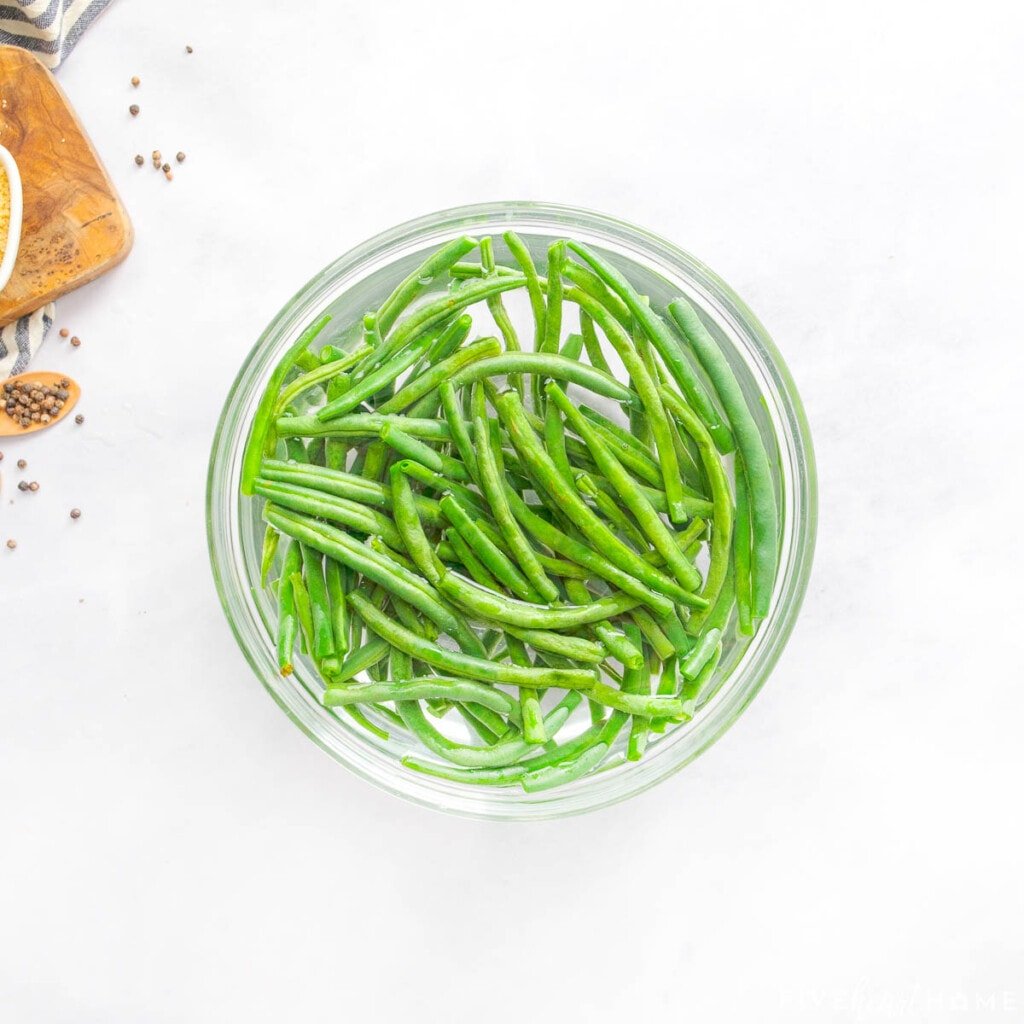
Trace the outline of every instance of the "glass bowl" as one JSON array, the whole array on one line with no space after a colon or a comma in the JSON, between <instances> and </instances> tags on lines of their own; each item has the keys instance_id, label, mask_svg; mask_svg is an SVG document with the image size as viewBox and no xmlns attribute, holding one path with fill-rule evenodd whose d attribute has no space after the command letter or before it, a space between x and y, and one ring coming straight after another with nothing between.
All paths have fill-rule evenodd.
<instances>
[{"instance_id":1,"label":"glass bowl","mask_svg":"<svg viewBox=\"0 0 1024 1024\"><path fill-rule=\"evenodd\" d=\"M796 388L776 348L757 318L723 281L699 261L654 234L598 213L544 203L502 202L440 211L390 229L343 255L306 284L273 319L247 357L230 390L214 438L208 477L207 522L212 569L223 608L238 642L257 677L289 717L325 751L360 776L393 793L429 807L474 817L525 820L578 814L628 798L669 777L709 747L737 719L763 685L790 635L808 583L816 530L816 478L809 430ZM758 417L772 463L781 516L780 567L770 613L752 640L731 641L693 719L653 738L641 761L625 762L556 789L538 792L465 785L416 773L399 763L404 753L418 749L413 738L393 728L387 742L372 736L347 717L321 705L323 686L311 664L297 657L295 673L283 678L276 665L273 598L258 586L263 527L257 502L239 495L241 456L251 419L274 365L307 324L326 310L335 318L317 342L345 345L348 337L338 331L381 303L391 289L434 249L457 234L494 235L500 260L504 254L499 235L510 228L523 237L542 266L549 241L568 236L588 244L616 264L658 309L681 293L698 309L727 356Z\"/></svg>"}]
</instances>

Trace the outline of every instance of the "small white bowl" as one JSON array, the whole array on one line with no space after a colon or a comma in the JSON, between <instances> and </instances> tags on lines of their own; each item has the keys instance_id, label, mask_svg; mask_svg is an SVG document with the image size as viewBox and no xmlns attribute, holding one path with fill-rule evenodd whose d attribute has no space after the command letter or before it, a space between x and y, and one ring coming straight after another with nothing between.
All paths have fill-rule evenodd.
<instances>
[{"instance_id":1,"label":"small white bowl","mask_svg":"<svg viewBox=\"0 0 1024 1024\"><path fill-rule=\"evenodd\" d=\"M3 257L0 261L0 292L6 286L13 272L20 242L23 212L23 200L21 178L14 158L6 148L0 145L0 162L7 176L10 194L10 214L8 230L3 249Z\"/></svg>"}]
</instances>

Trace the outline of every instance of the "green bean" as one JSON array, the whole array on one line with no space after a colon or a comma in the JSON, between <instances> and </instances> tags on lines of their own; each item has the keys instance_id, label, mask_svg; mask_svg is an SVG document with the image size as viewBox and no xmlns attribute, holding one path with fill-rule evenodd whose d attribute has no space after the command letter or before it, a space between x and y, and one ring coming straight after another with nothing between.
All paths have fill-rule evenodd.
<instances>
[{"instance_id":1,"label":"green bean","mask_svg":"<svg viewBox=\"0 0 1024 1024\"><path fill-rule=\"evenodd\" d=\"M694 566L683 555L672 532L667 529L659 516L610 449L606 447L593 427L573 406L557 384L550 382L546 389L549 399L558 407L587 445L600 470L615 488L620 498L633 515L644 534L665 561L680 585L689 591L698 588L702 582L700 575Z\"/></svg>"},{"instance_id":2,"label":"green bean","mask_svg":"<svg viewBox=\"0 0 1024 1024\"><path fill-rule=\"evenodd\" d=\"M386 362L431 328L462 312L466 308L490 297L526 285L525 276L498 276L468 283L457 291L440 297L417 308L400 324L381 346L367 357L364 364L367 371L372 371L376 366Z\"/></svg>"},{"instance_id":3,"label":"green bean","mask_svg":"<svg viewBox=\"0 0 1024 1024\"><path fill-rule=\"evenodd\" d=\"M426 354L425 361L428 365L433 366L445 359L461 347L470 333L472 326L472 317L468 314L462 314L451 321L440 333ZM418 376L414 370L413 375Z\"/></svg>"},{"instance_id":4,"label":"green bean","mask_svg":"<svg viewBox=\"0 0 1024 1024\"><path fill-rule=\"evenodd\" d=\"M331 624L336 655L344 655L348 649L348 618L345 597L347 588L346 577L347 570L333 558L325 557L325 579L330 608Z\"/></svg>"},{"instance_id":5,"label":"green bean","mask_svg":"<svg viewBox=\"0 0 1024 1024\"><path fill-rule=\"evenodd\" d=\"M643 609L636 608L629 613L631 618L661 660L665 661L675 655L675 647L661 629L657 622Z\"/></svg>"},{"instance_id":6,"label":"green bean","mask_svg":"<svg viewBox=\"0 0 1024 1024\"><path fill-rule=\"evenodd\" d=\"M565 296L582 307L602 329L621 360L639 397L642 408L648 418L655 443L662 480L667 499L670 519L675 523L684 520L687 516L682 500L679 467L669 430L667 417L655 382L648 372L628 333L598 301L577 289L568 289Z\"/></svg>"},{"instance_id":7,"label":"green bean","mask_svg":"<svg viewBox=\"0 0 1024 1024\"><path fill-rule=\"evenodd\" d=\"M279 416L303 393L312 388L327 385L329 392L333 386L334 393L333 397L337 397L351 386L351 379L345 371L358 363L370 352L366 346L360 345L347 354L341 359L318 365L308 372L297 377L282 390L274 406L274 416Z\"/></svg>"},{"instance_id":8,"label":"green bean","mask_svg":"<svg viewBox=\"0 0 1024 1024\"><path fill-rule=\"evenodd\" d=\"M325 422L339 418L347 414L386 386L393 383L404 371L408 369L426 352L432 340L428 334L424 334L402 351L398 353L354 384L336 399L320 408L315 414L317 420Z\"/></svg>"},{"instance_id":9,"label":"green bean","mask_svg":"<svg viewBox=\"0 0 1024 1024\"><path fill-rule=\"evenodd\" d=\"M682 705L679 699L672 697L627 693L598 681L586 691L587 698L630 715L650 718L661 717L674 717L681 713Z\"/></svg>"},{"instance_id":10,"label":"green bean","mask_svg":"<svg viewBox=\"0 0 1024 1024\"><path fill-rule=\"evenodd\" d=\"M609 748L604 744L598 744L585 751L574 760L557 765L536 770L525 774L520 781L523 789L527 792L536 792L563 785L582 777L597 767L605 757Z\"/></svg>"},{"instance_id":11,"label":"green bean","mask_svg":"<svg viewBox=\"0 0 1024 1024\"><path fill-rule=\"evenodd\" d=\"M588 539L598 547L609 561L658 592L679 600L690 600L692 596L659 572L616 537L608 527L593 513L574 489L567 485L537 440L523 414L522 406L514 392L506 392L498 399L498 410L519 453L559 508Z\"/></svg>"},{"instance_id":12,"label":"green bean","mask_svg":"<svg viewBox=\"0 0 1024 1024\"><path fill-rule=\"evenodd\" d=\"M308 328L287 351L272 373L255 413L243 453L241 473L241 490L244 495L252 496L252 486L255 481L263 455L274 442L274 412L279 393L288 374L302 353L330 321L330 315L324 315Z\"/></svg>"},{"instance_id":13,"label":"green bean","mask_svg":"<svg viewBox=\"0 0 1024 1024\"><path fill-rule=\"evenodd\" d=\"M471 577L481 586L499 593L502 591L501 584L493 577L485 566L458 532L453 528L446 532L446 537L457 559L468 572Z\"/></svg>"},{"instance_id":14,"label":"green bean","mask_svg":"<svg viewBox=\"0 0 1024 1024\"><path fill-rule=\"evenodd\" d=\"M430 698L475 702L504 715L514 721L518 721L520 712L517 702L503 691L491 686L456 677L444 676L429 676L387 680L372 684L328 687L324 694L323 703L329 707L353 703L369 703L383 701L419 700Z\"/></svg>"},{"instance_id":15,"label":"green bean","mask_svg":"<svg viewBox=\"0 0 1024 1024\"><path fill-rule=\"evenodd\" d=\"M528 668L490 662L482 658L446 650L417 637L381 613L358 593L351 593L348 598L352 606L371 629L394 647L442 671L483 681L536 688L556 687L585 690L596 684L596 674L591 670L567 669Z\"/></svg>"},{"instance_id":16,"label":"green bean","mask_svg":"<svg viewBox=\"0 0 1024 1024\"><path fill-rule=\"evenodd\" d=\"M459 616L441 602L436 592L427 581L407 571L401 566L353 540L341 531L269 505L264 511L265 518L284 533L321 551L405 600L424 614L468 651L482 654L483 650L478 638Z\"/></svg>"},{"instance_id":17,"label":"green bean","mask_svg":"<svg viewBox=\"0 0 1024 1024\"><path fill-rule=\"evenodd\" d=\"M559 354L566 358L574 359L578 360L583 350L583 338L581 334L577 333L570 333L559 350Z\"/></svg>"},{"instance_id":18,"label":"green bean","mask_svg":"<svg viewBox=\"0 0 1024 1024\"><path fill-rule=\"evenodd\" d=\"M432 549L430 542L425 533L416 508L411 487L405 474L405 461L393 465L390 470L390 481L393 512L397 529L405 547L419 571L429 582L436 584L440 578L442 568Z\"/></svg>"},{"instance_id":19,"label":"green bean","mask_svg":"<svg viewBox=\"0 0 1024 1024\"><path fill-rule=\"evenodd\" d=\"M354 643L349 652L342 661L340 669L337 673L329 677L328 681L330 686L342 683L365 671L370 667L384 659L389 654L390 646L384 641L374 637L365 644Z\"/></svg>"},{"instance_id":20,"label":"green bean","mask_svg":"<svg viewBox=\"0 0 1024 1024\"><path fill-rule=\"evenodd\" d=\"M544 444L549 456L563 478L569 484L573 484L573 473L566 450L565 428L559 409L548 404L545 408L544 425Z\"/></svg>"},{"instance_id":21,"label":"green bean","mask_svg":"<svg viewBox=\"0 0 1024 1024\"><path fill-rule=\"evenodd\" d=\"M579 316L584 347L592 366L605 372L610 372L610 368L604 355L594 327L593 320L585 310L581 310Z\"/></svg>"},{"instance_id":22,"label":"green bean","mask_svg":"<svg viewBox=\"0 0 1024 1024\"><path fill-rule=\"evenodd\" d=\"M563 630L603 621L636 607L640 602L639 598L623 592L612 594L588 604L548 606L518 600L480 587L446 569L437 584L439 590L458 604L470 610L474 615L492 622L503 623L529 629Z\"/></svg>"},{"instance_id":23,"label":"green bean","mask_svg":"<svg viewBox=\"0 0 1024 1024\"><path fill-rule=\"evenodd\" d=\"M402 702L399 706L399 711L409 728L430 751L455 764L466 767L501 767L513 764L525 756L534 746L521 734L502 739L490 747L484 748L468 746L451 741L438 732L425 718L418 704L414 702ZM545 728L551 732L556 732L570 715L575 703L564 698L561 703L545 717ZM578 694L568 694L566 698L573 697L577 703L580 698Z\"/></svg>"},{"instance_id":24,"label":"green bean","mask_svg":"<svg viewBox=\"0 0 1024 1024\"><path fill-rule=\"evenodd\" d=\"M311 604L308 593L302 577L302 573L297 571L291 574L289 579L294 597L295 612L300 628L304 651L312 657L314 646L314 635Z\"/></svg>"},{"instance_id":25,"label":"green bean","mask_svg":"<svg viewBox=\"0 0 1024 1024\"><path fill-rule=\"evenodd\" d=\"M385 424L380 433L381 440L391 447L405 458L418 462L437 473L448 476L457 481L467 481L471 478L465 465L432 449L428 445L391 424Z\"/></svg>"},{"instance_id":26,"label":"green bean","mask_svg":"<svg viewBox=\"0 0 1024 1024\"><path fill-rule=\"evenodd\" d=\"M712 655L721 638L721 629L711 628L701 635L697 643L680 664L680 672L688 680L696 677Z\"/></svg>"},{"instance_id":27,"label":"green bean","mask_svg":"<svg viewBox=\"0 0 1024 1024\"><path fill-rule=\"evenodd\" d=\"M274 562L280 539L280 535L273 527L268 525L265 530L261 553L260 583L262 587L266 588L270 572Z\"/></svg>"},{"instance_id":28,"label":"green bean","mask_svg":"<svg viewBox=\"0 0 1024 1024\"><path fill-rule=\"evenodd\" d=\"M385 416L378 413L355 413L325 423L318 420L315 415L305 416L283 416L277 419L275 426L278 436L285 437L293 436L300 437L332 436L354 438L377 437L384 426L390 423L411 436L427 440L450 441L450 435L446 424L437 420L393 415Z\"/></svg>"},{"instance_id":29,"label":"green bean","mask_svg":"<svg viewBox=\"0 0 1024 1024\"><path fill-rule=\"evenodd\" d=\"M593 629L598 638L608 651L627 667L638 668L643 662L643 652L630 641L628 637L605 620L593 624ZM569 579L565 583L567 595L577 606L592 603L593 599L585 585L578 581Z\"/></svg>"},{"instance_id":30,"label":"green bean","mask_svg":"<svg viewBox=\"0 0 1024 1024\"><path fill-rule=\"evenodd\" d=\"M614 500L597 486L588 474L580 472L575 475L575 484L580 493L589 497L597 509L639 551L643 552L646 559L653 565L664 565L664 560L659 558L657 562L649 556L648 541L630 518ZM549 408L554 407L554 403L550 403Z\"/></svg>"},{"instance_id":31,"label":"green bean","mask_svg":"<svg viewBox=\"0 0 1024 1024\"><path fill-rule=\"evenodd\" d=\"M751 563L752 612L755 619L765 618L770 606L778 564L778 513L769 459L759 430L734 373L722 351L710 336L693 307L683 299L677 299L669 304L669 312L695 352L717 393L733 431L741 457L749 491L749 513L753 538Z\"/></svg>"},{"instance_id":32,"label":"green bean","mask_svg":"<svg viewBox=\"0 0 1024 1024\"><path fill-rule=\"evenodd\" d=\"M497 326L504 340L506 349L510 351L519 351L521 347L514 327L501 299L500 295L490 297L487 301L487 305ZM493 240L489 237L484 237L480 243L481 264L485 277L494 274L496 270L493 252Z\"/></svg>"},{"instance_id":33,"label":"green bean","mask_svg":"<svg viewBox=\"0 0 1024 1024\"><path fill-rule=\"evenodd\" d=\"M536 591L510 560L481 530L470 514L450 492L440 502L442 512L488 570L497 580L524 601L535 602L541 600Z\"/></svg>"},{"instance_id":34,"label":"green bean","mask_svg":"<svg viewBox=\"0 0 1024 1024\"><path fill-rule=\"evenodd\" d=\"M738 631L741 636L753 636L751 561L751 530L748 492L745 473L738 458L735 464L735 510L733 548L733 566L734 570L736 598L738 609Z\"/></svg>"},{"instance_id":35,"label":"green bean","mask_svg":"<svg viewBox=\"0 0 1024 1024\"><path fill-rule=\"evenodd\" d=\"M391 498L389 490L376 481L371 481L341 470L332 470L326 467L312 467L267 460L263 464L262 476L268 480L307 487L376 508L391 509ZM431 525L437 525L442 521L438 502L425 496L414 495L417 511L424 521Z\"/></svg>"},{"instance_id":36,"label":"green bean","mask_svg":"<svg viewBox=\"0 0 1024 1024\"><path fill-rule=\"evenodd\" d=\"M544 290L537 273L536 268L527 246L514 232L508 231L503 237L513 257L520 266L526 280L526 287L535 322L534 352L542 349L546 328L546 306Z\"/></svg>"},{"instance_id":37,"label":"green bean","mask_svg":"<svg viewBox=\"0 0 1024 1024\"><path fill-rule=\"evenodd\" d=\"M445 418L455 447L473 479L479 482L479 473L476 456L465 419L464 420L455 389L450 380L445 380L438 389Z\"/></svg>"},{"instance_id":38,"label":"green bean","mask_svg":"<svg viewBox=\"0 0 1024 1024\"><path fill-rule=\"evenodd\" d=\"M442 382L448 380L459 370L472 363L499 355L502 350L497 338L488 337L480 339L465 347L458 350L447 358L437 363L401 388L393 398L378 407L380 414L388 414L400 412L436 388Z\"/></svg>"},{"instance_id":39,"label":"green bean","mask_svg":"<svg viewBox=\"0 0 1024 1024\"><path fill-rule=\"evenodd\" d=\"M728 427L721 423L708 394L695 371L688 361L681 346L669 327L643 300L622 274L582 244L571 241L569 248L587 262L606 285L621 298L658 351L668 370L714 439L719 451L726 453L733 451L734 443Z\"/></svg>"},{"instance_id":40,"label":"green bean","mask_svg":"<svg viewBox=\"0 0 1024 1024\"><path fill-rule=\"evenodd\" d=\"M732 502L727 479L709 432L696 414L677 396L663 387L662 394L669 409L697 444L711 485L713 503L711 557L709 568L702 594L709 602L709 607L695 613L691 622L694 629L699 629L718 597L731 562Z\"/></svg>"},{"instance_id":41,"label":"green bean","mask_svg":"<svg viewBox=\"0 0 1024 1024\"><path fill-rule=\"evenodd\" d=\"M524 738L531 743L538 744L547 742L547 733L544 725L539 693L535 688L519 687L519 705ZM528 668L533 666L523 641L511 634L506 634L506 642L508 655L513 664Z\"/></svg>"},{"instance_id":42,"label":"green bean","mask_svg":"<svg viewBox=\"0 0 1024 1024\"><path fill-rule=\"evenodd\" d=\"M280 506L295 511L339 522L352 529L367 534L378 534L392 547L401 548L403 544L401 535L392 522L372 508L312 489L296 485L276 483L259 479L253 491Z\"/></svg>"},{"instance_id":43,"label":"green bean","mask_svg":"<svg viewBox=\"0 0 1024 1024\"><path fill-rule=\"evenodd\" d=\"M645 445L630 433L586 406L581 406L579 412L586 417L623 464L635 475L653 487L660 488L662 480L658 465L651 457Z\"/></svg>"},{"instance_id":44,"label":"green bean","mask_svg":"<svg viewBox=\"0 0 1024 1024\"><path fill-rule=\"evenodd\" d=\"M413 607L400 598L390 595L391 606L397 618L406 628L431 641L436 641L440 632L434 623L420 616Z\"/></svg>"},{"instance_id":45,"label":"green bean","mask_svg":"<svg viewBox=\"0 0 1024 1024\"><path fill-rule=\"evenodd\" d=\"M627 749L627 759L633 761L639 760L645 750L649 734L650 720L639 716L633 716L631 723ZM645 659L638 667L626 667L623 676L622 691L631 694L650 695L650 676ZM627 636L634 645L642 645L640 630L633 622L625 627Z\"/></svg>"},{"instance_id":46,"label":"green bean","mask_svg":"<svg viewBox=\"0 0 1024 1024\"><path fill-rule=\"evenodd\" d=\"M479 484L491 509L501 535L527 579L541 597L549 602L558 600L558 590L548 577L540 561L516 520L506 495L502 471L500 446L491 436L487 426L479 417L474 420L474 435L478 456Z\"/></svg>"},{"instance_id":47,"label":"green bean","mask_svg":"<svg viewBox=\"0 0 1024 1024\"><path fill-rule=\"evenodd\" d=\"M304 442L297 438L289 437L284 439L287 459L294 462L302 464L307 462L306 448Z\"/></svg>"},{"instance_id":48,"label":"green bean","mask_svg":"<svg viewBox=\"0 0 1024 1024\"><path fill-rule=\"evenodd\" d=\"M697 712L697 700L714 674L721 660L723 648L720 642L716 647L702 669L694 679L686 681L683 686L681 696L683 707L682 716L691 717Z\"/></svg>"},{"instance_id":49,"label":"green bean","mask_svg":"<svg viewBox=\"0 0 1024 1024\"><path fill-rule=\"evenodd\" d=\"M610 290L600 278L588 268L570 260L566 260L562 269L563 276L580 290L588 294L606 308L625 329L630 329L633 318L628 307L616 293Z\"/></svg>"},{"instance_id":50,"label":"green bean","mask_svg":"<svg viewBox=\"0 0 1024 1024\"><path fill-rule=\"evenodd\" d=\"M598 664L606 659L608 651L602 645L581 637L571 636L548 630L518 628L505 624L504 629L507 634L518 639L538 651L547 651L578 662Z\"/></svg>"},{"instance_id":51,"label":"green bean","mask_svg":"<svg viewBox=\"0 0 1024 1024\"><path fill-rule=\"evenodd\" d=\"M302 562L301 547L296 541L290 541L285 556L277 593L278 609L277 646L278 665L282 675L287 676L293 672L292 658L298 627L298 620L294 592L291 582L292 576L300 570Z\"/></svg>"},{"instance_id":52,"label":"green bean","mask_svg":"<svg viewBox=\"0 0 1024 1024\"><path fill-rule=\"evenodd\" d=\"M604 371L554 353L520 352L508 352L472 364L457 372L452 379L452 384L457 390L478 380L520 372L563 380L618 402L633 405L640 401L637 395Z\"/></svg>"},{"instance_id":53,"label":"green bean","mask_svg":"<svg viewBox=\"0 0 1024 1024\"><path fill-rule=\"evenodd\" d=\"M324 573L322 553L309 546L302 544L301 551L304 577L311 610L312 638L311 655L318 661L335 654L336 650L332 625L331 608Z\"/></svg>"},{"instance_id":54,"label":"green bean","mask_svg":"<svg viewBox=\"0 0 1024 1024\"><path fill-rule=\"evenodd\" d=\"M481 496L462 484L433 471L420 463L410 459L400 460L403 473L408 477L415 480L441 494L450 492L456 495L460 501L471 507L474 513L484 517L490 515ZM423 495L414 495L419 499Z\"/></svg>"},{"instance_id":55,"label":"green bean","mask_svg":"<svg viewBox=\"0 0 1024 1024\"><path fill-rule=\"evenodd\" d=\"M561 267L565 260L565 241L557 240L548 247L547 301L544 334L536 351L540 353L555 354L559 353L562 318L562 286ZM536 373L532 379L533 408L538 411L543 410L543 377Z\"/></svg>"},{"instance_id":56,"label":"green bean","mask_svg":"<svg viewBox=\"0 0 1024 1024\"><path fill-rule=\"evenodd\" d=\"M448 243L431 255L418 267L399 283L379 309L376 317L379 330L382 336L387 335L397 318L426 287L479 244L476 240L467 236L463 236Z\"/></svg>"},{"instance_id":57,"label":"green bean","mask_svg":"<svg viewBox=\"0 0 1024 1024\"><path fill-rule=\"evenodd\" d=\"M545 545L588 569L596 575L652 608L661 611L671 610L672 602L633 576L619 568L602 555L564 533L532 511L528 505L510 488L506 488L505 493L514 515L521 525Z\"/></svg>"}]
</instances>

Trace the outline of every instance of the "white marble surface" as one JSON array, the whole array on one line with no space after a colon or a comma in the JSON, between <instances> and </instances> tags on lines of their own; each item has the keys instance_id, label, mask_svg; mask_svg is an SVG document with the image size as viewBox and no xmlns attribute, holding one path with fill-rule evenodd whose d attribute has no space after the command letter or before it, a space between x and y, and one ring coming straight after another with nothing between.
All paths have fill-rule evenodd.
<instances>
[{"instance_id":1,"label":"white marble surface","mask_svg":"<svg viewBox=\"0 0 1024 1024\"><path fill-rule=\"evenodd\" d=\"M1021 456L1021 15L1019 5L753 3L699 4L375 4L250 0L240 25L222 4L116 2L85 38L60 77L118 184L138 230L135 250L122 268L59 303L58 318L84 339L76 352L51 337L36 363L80 379L86 424L5 446L0 536L18 538L17 552L0 549L0 1017L18 1024L308 1020L869 1021L1013 1020L1024 1014L1020 801L1022 746ZM658 230L713 265L753 306L778 342L801 389L817 445L821 498L818 556L803 616L771 681L735 728L694 766L635 801L580 819L516 828L447 818L388 797L333 764L286 720L252 677L227 628L207 568L202 498L210 436L229 383L261 327L302 282L340 252L393 223L448 205L519 196L590 206ZM172 184L130 159L155 147L189 154ZM23 454L42 491L16 494L14 460Z\"/></svg>"}]
</instances>

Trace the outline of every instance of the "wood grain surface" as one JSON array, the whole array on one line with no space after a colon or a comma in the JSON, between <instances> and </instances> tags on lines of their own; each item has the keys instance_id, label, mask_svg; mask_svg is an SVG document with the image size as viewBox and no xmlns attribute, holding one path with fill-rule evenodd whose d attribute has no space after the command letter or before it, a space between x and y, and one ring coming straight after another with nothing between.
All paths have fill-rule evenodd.
<instances>
[{"instance_id":1,"label":"wood grain surface","mask_svg":"<svg viewBox=\"0 0 1024 1024\"><path fill-rule=\"evenodd\" d=\"M91 280L125 259L134 240L130 220L93 146L56 80L37 58L19 47L0 46L0 142L15 156L23 183L24 205L22 237L13 276L0 295L0 326Z\"/></svg>"}]
</instances>

